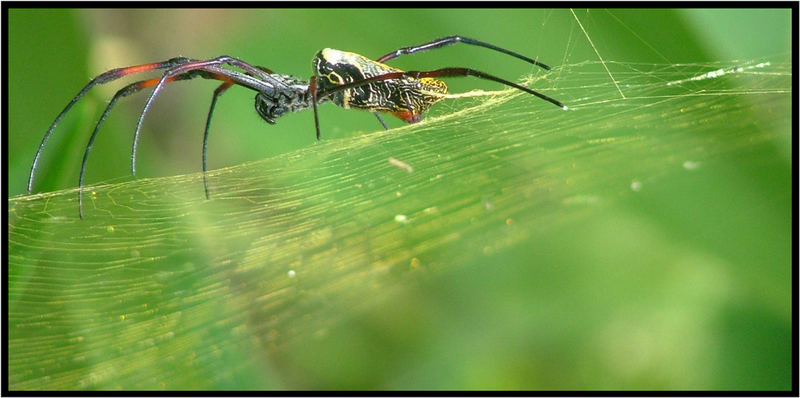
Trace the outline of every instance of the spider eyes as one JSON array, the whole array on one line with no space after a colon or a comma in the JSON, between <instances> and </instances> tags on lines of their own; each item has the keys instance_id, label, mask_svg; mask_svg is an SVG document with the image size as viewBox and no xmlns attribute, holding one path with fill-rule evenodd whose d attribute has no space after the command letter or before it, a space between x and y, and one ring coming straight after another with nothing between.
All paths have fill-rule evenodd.
<instances>
[{"instance_id":1,"label":"spider eyes","mask_svg":"<svg viewBox=\"0 0 800 398\"><path fill-rule=\"evenodd\" d=\"M289 108L285 106L280 106L280 104L260 93L255 96L255 108L257 112L267 123L272 124L276 123L275 119L280 117L285 113L289 112Z\"/></svg>"}]
</instances>

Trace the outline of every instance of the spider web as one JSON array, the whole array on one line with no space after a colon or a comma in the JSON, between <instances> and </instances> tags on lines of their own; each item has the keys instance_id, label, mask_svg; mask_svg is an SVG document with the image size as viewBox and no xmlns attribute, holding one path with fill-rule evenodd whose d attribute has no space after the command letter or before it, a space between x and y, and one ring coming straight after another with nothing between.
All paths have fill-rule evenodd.
<instances>
[{"instance_id":1,"label":"spider web","mask_svg":"<svg viewBox=\"0 0 800 398\"><path fill-rule=\"evenodd\" d=\"M778 230L788 230L788 201L770 202L789 191L759 197L746 175L786 170L790 161L791 64L772 58L729 62L665 64L601 61L568 64L522 82L568 104L566 112L515 90L479 93L439 106L439 114L414 125L345 139L333 139L293 152L208 173L212 199L205 200L201 173L94 185L85 189L86 219L78 219L76 189L13 198L9 200L8 340L10 389L221 388L273 388L310 385L283 370L280 359L304 342L323 341L343 321L392 303L414 301L409 289L470 268L464 264L485 264L500 273L510 271L492 263L560 233L579 231L602 218L611 231L639 231L613 217L622 207L663 213L650 221L666 228L666 236L696 227L713 218L700 210L698 225L675 226L686 219L669 214L694 214L693 203L717 195L746 197L727 210L761 209L757 217L779 211ZM763 287L789 278L783 266L730 275L732 258L694 259L696 252L665 238L654 243L634 234L628 237L655 251L669 247L673 257L685 260L677 274L714 279L753 278ZM788 264L788 235L774 235L773 219L765 216L764 225L754 225L748 250L780 248L770 264ZM703 386L703 367L713 365L689 355L655 353L655 363L673 361L699 371L688 379L666 373L667 385ZM757 300L781 318L790 319L789 289L774 289ZM730 279L720 290L706 291L701 302L714 309L735 297ZM699 310L669 305L656 309L689 311L697 329L714 331ZM664 293L687 280L677 276L672 282L654 281L654 290ZM596 291L566 278L559 282L583 295ZM746 176L726 186L711 183L740 173ZM638 292L630 300L653 298L650 292ZM682 342L663 339L666 351ZM510 268L531 266L509 260ZM734 244L744 238L731 231Z\"/></svg>"}]
</instances>

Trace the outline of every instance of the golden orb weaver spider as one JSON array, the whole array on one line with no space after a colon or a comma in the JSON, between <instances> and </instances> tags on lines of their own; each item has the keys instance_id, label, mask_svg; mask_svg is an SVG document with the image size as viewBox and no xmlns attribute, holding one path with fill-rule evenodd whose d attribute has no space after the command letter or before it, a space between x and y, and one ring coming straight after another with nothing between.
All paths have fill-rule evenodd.
<instances>
[{"instance_id":1,"label":"golden orb weaver spider","mask_svg":"<svg viewBox=\"0 0 800 398\"><path fill-rule=\"evenodd\" d=\"M374 113L384 128L389 129L378 112L391 114L409 123L419 122L421 115L437 102L445 98L447 84L435 78L473 76L503 84L536 96L566 110L561 102L531 89L477 70L460 67L450 67L427 71L403 71L383 63L403 55L439 48L456 43L475 45L510 55L548 70L549 66L518 53L484 42L456 35L438 39L416 46L404 47L388 53L375 60L353 53L326 48L316 54L312 62L314 74L307 82L289 75L276 74L269 69L251 64L230 56L222 56L207 60L200 60L178 57L165 61L113 69L94 77L67 105L57 116L44 135L33 160L27 186L28 193L32 192L34 178L42 151L57 125L69 110L94 86L107 83L129 75L156 70L166 70L161 77L134 82L116 92L101 115L84 150L79 176L79 216L83 219L83 184L88 157L100 127L118 100L148 87L155 86L138 118L131 153L131 173L135 176L138 139L144 118L154 99L167 83L199 77L221 81L221 85L214 90L205 125L202 153L205 195L209 198L208 184L205 176L207 145L210 122L218 97L234 84L256 91L255 110L267 123L276 124L276 119L287 113L312 108L314 112L316 138L320 139L317 105L329 101L341 107L363 109ZM242 71L225 68L225 65Z\"/></svg>"}]
</instances>

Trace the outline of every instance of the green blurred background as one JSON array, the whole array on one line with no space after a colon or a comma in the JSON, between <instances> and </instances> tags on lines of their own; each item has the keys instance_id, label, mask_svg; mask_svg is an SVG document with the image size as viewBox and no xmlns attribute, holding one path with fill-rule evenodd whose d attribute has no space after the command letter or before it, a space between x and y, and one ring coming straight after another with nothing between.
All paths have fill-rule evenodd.
<instances>
[{"instance_id":1,"label":"green blurred background","mask_svg":"<svg viewBox=\"0 0 800 398\"><path fill-rule=\"evenodd\" d=\"M302 310L287 310L289 323L314 336L290 341L253 360L247 351L225 350L197 366L178 367L183 385L131 375L97 384L53 384L64 388L275 388L588 389L788 389L792 387L791 268L790 125L767 130L750 129L757 145L723 154L696 176L670 173L636 197L598 188L605 205L585 211L521 215L524 235L479 256L455 256L478 244L482 232L437 227L441 235L463 232L463 238L432 256L447 266L400 281L396 294L378 293L380 305L329 316L321 332L303 323ZM384 10L9 10L9 50L9 196L23 194L31 159L48 124L86 81L107 69L183 56L206 59L226 53L284 74L309 77L311 57L324 46L352 51L374 58L394 49L458 33L530 55L556 68L598 59L570 10ZM652 79L685 78L726 65L767 60L775 64L792 62L790 10L574 10L604 60L640 65L643 79L649 69L672 71ZM215 82L197 81L172 84L156 101L144 125L139 151L138 178L199 172L203 123ZM263 123L253 109L253 93L233 88L219 101L209 143L209 168L216 169L316 146L311 112L284 116L274 127ZM62 123L44 153L35 189L36 193L75 187L82 151L95 120L117 86L96 88ZM119 104L96 142L87 173L87 183L127 179L131 137L144 97L138 96ZM463 65L512 80L542 71L506 56L466 45L395 59L398 68L420 70ZM561 141L531 141L537 151L550 145L555 153L583 139L624 133L645 136L658 130L636 131L637 114L643 126L655 127L645 106L617 124L592 124L577 111L549 124L557 130L576 122L586 137L567 136ZM625 180L624 170L639 168L638 159L661 148L621 146L602 158L606 167L595 175L581 173L582 152L551 154L562 177L574 168L578 177ZM323 141L355 138L381 129L371 114L328 106L320 107ZM581 85L559 79L555 73L533 85L570 104L581 102ZM11 254L23 258L11 272L17 278L52 257L13 246ZM452 92L499 86L469 78L447 80ZM677 158L701 149L671 137L664 141ZM11 379L22 386L42 368L26 362ZM748 126L759 107L731 113L732 127ZM596 78L583 74L587 96L596 95L593 84L607 81L601 70ZM24 333L47 335L46 331L19 328L11 331L24 352ZM11 299L11 312L29 314L31 301ZM81 366L65 356L53 362L80 371ZM781 102L774 120L785 121L787 102ZM222 328L213 340L222 346L230 330ZM447 114L454 107L436 106L431 116ZM690 116L690 125L719 115ZM501 232L497 229L485 232L493 243ZM724 142L724 131L705 131ZM23 231L27 215L16 214ZM592 195L570 197L592 203ZM550 210L546 199L534 210ZM400 242L411 251L418 242ZM204 374L224 374L211 382ZM550 221L546 227L525 219ZM21 286L14 297L30 294ZM460 260L448 264L448 254Z\"/></svg>"}]
</instances>

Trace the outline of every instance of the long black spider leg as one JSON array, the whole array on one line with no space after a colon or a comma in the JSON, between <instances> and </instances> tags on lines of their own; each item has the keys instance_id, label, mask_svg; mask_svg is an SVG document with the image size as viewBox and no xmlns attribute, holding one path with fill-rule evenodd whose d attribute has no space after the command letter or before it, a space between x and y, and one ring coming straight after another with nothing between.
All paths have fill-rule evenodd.
<instances>
[{"instance_id":1,"label":"long black spider leg","mask_svg":"<svg viewBox=\"0 0 800 398\"><path fill-rule=\"evenodd\" d=\"M83 218L83 189L85 173L88 162L88 158L95 139L103 123L114 106L119 99L135 93L156 84L161 80L158 78L134 82L117 91L110 101L101 115L90 137L84 153L79 174L79 212L80 218ZM195 71L185 74L171 77L168 82L191 79L200 76L210 79L227 80L226 78L217 76L204 71Z\"/></svg>"},{"instance_id":2,"label":"long black spider leg","mask_svg":"<svg viewBox=\"0 0 800 398\"><path fill-rule=\"evenodd\" d=\"M317 106L318 98L317 77L313 75L309 80L309 92L311 93L312 101L312 106L313 110L316 133L316 137L319 142L321 136L320 132Z\"/></svg>"},{"instance_id":3,"label":"long black spider leg","mask_svg":"<svg viewBox=\"0 0 800 398\"><path fill-rule=\"evenodd\" d=\"M178 65L167 70L163 75L153 91L148 98L143 109L138 119L134 136L131 154L131 173L135 176L136 168L136 155L142 122L154 99L162 89L167 79L173 76L195 70L206 70L218 74L224 75L237 82L237 84L245 86L260 92L259 87L268 86L267 90L274 90L277 85L286 86L283 82L272 77L262 69L230 56L221 56L205 61L194 61ZM237 67L247 72L247 74L218 67L226 64Z\"/></svg>"},{"instance_id":4,"label":"long black spider leg","mask_svg":"<svg viewBox=\"0 0 800 398\"><path fill-rule=\"evenodd\" d=\"M193 60L182 57L176 57L166 61L113 69L99 75L94 78L85 86L80 91L66 106L57 116L51 124L45 134L38 148L32 163L31 170L29 176L27 188L28 193L32 193L35 171L37 170L41 154L47 142L58 124L66 114L90 89L99 84L104 84L118 79L128 75L160 69L170 68Z\"/></svg>"},{"instance_id":5,"label":"long black spider leg","mask_svg":"<svg viewBox=\"0 0 800 398\"><path fill-rule=\"evenodd\" d=\"M212 117L218 97L222 95L228 88L235 84L233 81L226 81L216 88L213 94L205 126L203 139L202 156L202 165L204 188L206 199L210 199L209 190L206 173L207 171L207 147L211 121ZM257 67L267 73L272 74L273 72L269 69L262 67Z\"/></svg>"},{"instance_id":6,"label":"long black spider leg","mask_svg":"<svg viewBox=\"0 0 800 398\"><path fill-rule=\"evenodd\" d=\"M375 82L387 80L398 79L404 77L420 78L427 77L455 77L474 76L480 78L497 82L523 91L536 96L564 109L565 107L561 102L538 92L517 84L483 72L466 68L457 68L451 67L428 71L417 71L395 72L366 78L362 80L334 86L327 88L319 93L317 97L322 98L341 91Z\"/></svg>"},{"instance_id":7,"label":"long black spider leg","mask_svg":"<svg viewBox=\"0 0 800 398\"><path fill-rule=\"evenodd\" d=\"M210 127L211 120L218 97L234 84L233 82L225 82L216 88L213 94L205 126L202 150L202 167L204 188L206 199L210 199L206 173L207 169L207 146Z\"/></svg>"},{"instance_id":8,"label":"long black spider leg","mask_svg":"<svg viewBox=\"0 0 800 398\"><path fill-rule=\"evenodd\" d=\"M384 128L384 129L389 130L389 126L386 123L381 117L378 113L373 113Z\"/></svg>"},{"instance_id":9,"label":"long black spider leg","mask_svg":"<svg viewBox=\"0 0 800 398\"><path fill-rule=\"evenodd\" d=\"M540 62L510 50L505 49L491 44L457 35L443 38L437 39L433 41L416 46L400 48L377 59L378 62L384 62L397 57L401 55L414 53L439 48L461 42L462 43L488 48L512 56L548 70L552 68Z\"/></svg>"}]
</instances>

